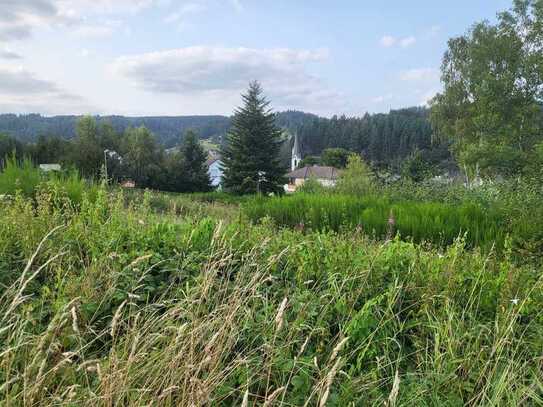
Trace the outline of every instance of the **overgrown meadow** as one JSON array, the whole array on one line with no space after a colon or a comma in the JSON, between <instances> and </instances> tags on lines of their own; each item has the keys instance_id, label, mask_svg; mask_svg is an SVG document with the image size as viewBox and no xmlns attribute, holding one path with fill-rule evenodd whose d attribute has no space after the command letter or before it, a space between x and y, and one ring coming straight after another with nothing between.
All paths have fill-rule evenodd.
<instances>
[{"instance_id":1,"label":"overgrown meadow","mask_svg":"<svg viewBox=\"0 0 543 407\"><path fill-rule=\"evenodd\" d=\"M96 185L91 188L75 178L71 182L40 180L33 191L4 195L0 204L0 397L3 405L237 405L332 406L385 405L393 406L534 405L543 404L543 373L540 366L543 332L541 265L513 258L514 240L501 226L502 215L469 206L454 206L441 203L414 205L370 198L366 199L300 196L265 200L244 197L242 202L222 194L193 195L123 192ZM390 204L397 220L394 235L388 237ZM83 187L76 200L69 192L77 182ZM451 218L456 230L437 232ZM492 233L501 244L499 252L491 243ZM408 220L419 215L422 222Z\"/></svg>"}]
</instances>

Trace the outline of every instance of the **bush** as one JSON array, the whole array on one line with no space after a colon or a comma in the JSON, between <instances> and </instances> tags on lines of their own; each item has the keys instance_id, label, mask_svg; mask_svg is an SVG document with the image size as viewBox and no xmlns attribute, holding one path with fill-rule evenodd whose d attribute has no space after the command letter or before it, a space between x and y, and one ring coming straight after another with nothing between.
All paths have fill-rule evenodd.
<instances>
[{"instance_id":1,"label":"bush","mask_svg":"<svg viewBox=\"0 0 543 407\"><path fill-rule=\"evenodd\" d=\"M374 176L369 166L363 161L361 157L355 154L349 156L346 169L341 172L336 188L336 191L343 194L364 195L372 193L374 188Z\"/></svg>"},{"instance_id":2,"label":"bush","mask_svg":"<svg viewBox=\"0 0 543 407\"><path fill-rule=\"evenodd\" d=\"M15 195L19 193L26 197L34 198L41 191L47 190L57 202L66 199L72 203L78 205L83 201L83 195L87 194L90 199L95 199L97 192L97 187L81 178L77 170L74 169L57 173L58 172L42 173L40 169L34 166L30 159L26 158L19 162L13 157L7 160L5 168L0 174L0 194L5 195Z\"/></svg>"},{"instance_id":3,"label":"bush","mask_svg":"<svg viewBox=\"0 0 543 407\"><path fill-rule=\"evenodd\" d=\"M40 170L34 166L30 159L26 158L19 162L13 155L12 157L6 159L5 167L3 169L0 173L0 194L5 195L14 195L19 192L28 197L33 196L38 186L42 180Z\"/></svg>"}]
</instances>

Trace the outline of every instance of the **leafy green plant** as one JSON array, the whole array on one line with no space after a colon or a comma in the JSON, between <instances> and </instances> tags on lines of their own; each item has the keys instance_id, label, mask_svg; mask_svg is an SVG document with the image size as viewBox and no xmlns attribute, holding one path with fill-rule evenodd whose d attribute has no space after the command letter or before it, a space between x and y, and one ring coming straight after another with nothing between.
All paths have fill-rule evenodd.
<instances>
[{"instance_id":1,"label":"leafy green plant","mask_svg":"<svg viewBox=\"0 0 543 407\"><path fill-rule=\"evenodd\" d=\"M262 404L378 405L389 399L398 405L507 405L538 404L541 398L532 385L543 381L540 364L543 293L540 267L515 265L505 256L483 255L479 250L467 250L462 239L442 250L395 239L384 242L375 241L356 230L344 233L274 229L270 219L259 225L247 224L243 219L226 222L195 211L181 218L154 211L150 203L153 193L149 192L127 204L122 192L98 187L95 200L83 193L80 206L59 207L45 189L33 201L20 195L0 206L0 279L4 289L0 299L0 398L4 404L140 405L158 403L170 405L200 404L221 405ZM336 216L321 214L331 226ZM299 199L310 200L320 197L301 194ZM329 205L341 206L347 202L330 200ZM337 219L348 219L344 207Z\"/></svg>"},{"instance_id":2,"label":"leafy green plant","mask_svg":"<svg viewBox=\"0 0 543 407\"><path fill-rule=\"evenodd\" d=\"M10 195L14 195L19 192L26 196L33 196L34 193L37 187L42 180L40 170L35 167L29 158L24 158L22 161L18 161L14 155L5 160L5 165L0 174L0 194Z\"/></svg>"}]
</instances>

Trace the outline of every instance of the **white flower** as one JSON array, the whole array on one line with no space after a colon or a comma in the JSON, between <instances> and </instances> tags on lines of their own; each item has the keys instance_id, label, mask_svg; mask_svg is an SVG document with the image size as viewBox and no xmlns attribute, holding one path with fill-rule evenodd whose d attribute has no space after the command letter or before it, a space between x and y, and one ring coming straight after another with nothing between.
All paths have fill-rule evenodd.
<instances>
[{"instance_id":1,"label":"white flower","mask_svg":"<svg viewBox=\"0 0 543 407\"><path fill-rule=\"evenodd\" d=\"M515 298L513 299L510 300L510 301L513 305L517 305L520 300L521 299Z\"/></svg>"}]
</instances>

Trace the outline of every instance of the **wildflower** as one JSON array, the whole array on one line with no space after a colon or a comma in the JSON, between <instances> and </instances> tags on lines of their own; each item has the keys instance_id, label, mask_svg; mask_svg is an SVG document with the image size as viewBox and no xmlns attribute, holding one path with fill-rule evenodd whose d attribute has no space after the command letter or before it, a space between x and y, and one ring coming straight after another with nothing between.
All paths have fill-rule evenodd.
<instances>
[{"instance_id":1,"label":"wildflower","mask_svg":"<svg viewBox=\"0 0 543 407\"><path fill-rule=\"evenodd\" d=\"M510 302L514 305L518 305L518 304L520 300L519 298L513 298L515 299L511 299Z\"/></svg>"}]
</instances>

